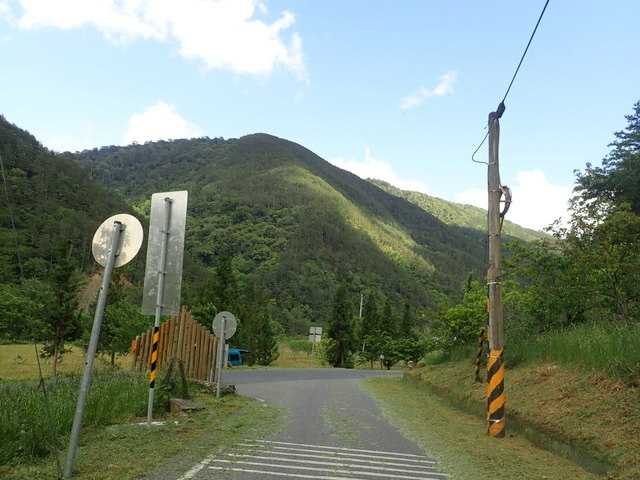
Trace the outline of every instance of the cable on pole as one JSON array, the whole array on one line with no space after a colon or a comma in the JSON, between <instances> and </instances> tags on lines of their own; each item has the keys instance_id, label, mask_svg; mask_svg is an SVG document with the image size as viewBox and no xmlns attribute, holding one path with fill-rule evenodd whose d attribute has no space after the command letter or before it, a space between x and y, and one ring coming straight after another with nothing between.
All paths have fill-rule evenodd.
<instances>
[{"instance_id":1,"label":"cable on pole","mask_svg":"<svg viewBox=\"0 0 640 480\"><path fill-rule=\"evenodd\" d=\"M545 4L542 10L531 35L523 53L502 100L498 106L495 117L491 121L488 130L495 119L500 119L505 110L505 101L513 85L521 67L531 44L539 26L546 10L550 0L546 0ZM487 133L477 148L472 155L471 158L473 162L478 163L486 164L486 162L475 160L475 156L476 154L484 144L489 134L487 130Z\"/></svg>"},{"instance_id":2,"label":"cable on pole","mask_svg":"<svg viewBox=\"0 0 640 480\"><path fill-rule=\"evenodd\" d=\"M515 71L510 83L504 96L501 103L503 104L505 101L515 80L521 66L523 62L541 21L548 5L550 0L546 0L545 4L540 15L532 33L525 49L518 65Z\"/></svg>"}]
</instances>

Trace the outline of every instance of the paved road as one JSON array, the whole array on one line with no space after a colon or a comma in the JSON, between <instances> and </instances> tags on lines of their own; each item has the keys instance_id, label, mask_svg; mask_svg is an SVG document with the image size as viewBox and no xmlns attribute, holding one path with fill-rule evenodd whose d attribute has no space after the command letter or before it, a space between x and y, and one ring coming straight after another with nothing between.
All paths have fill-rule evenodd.
<instances>
[{"instance_id":1,"label":"paved road","mask_svg":"<svg viewBox=\"0 0 640 480\"><path fill-rule=\"evenodd\" d=\"M193 468L179 480L203 480L208 479L231 480L267 480L296 478L330 480L377 480L381 479L424 480L447 479L446 475L439 473L434 460L426 457L416 444L402 436L399 431L388 423L372 398L358 383L363 377L400 375L400 372L329 369L305 370L227 370L224 374L224 383L235 383L238 394L254 397L285 407L286 421L280 432L263 440L249 440L238 446L238 450L215 453Z\"/></svg>"}]
</instances>

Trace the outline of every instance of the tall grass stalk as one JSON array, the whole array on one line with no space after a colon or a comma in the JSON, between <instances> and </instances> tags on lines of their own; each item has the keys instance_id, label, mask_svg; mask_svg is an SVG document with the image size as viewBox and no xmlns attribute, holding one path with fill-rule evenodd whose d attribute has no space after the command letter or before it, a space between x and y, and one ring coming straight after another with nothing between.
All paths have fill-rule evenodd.
<instances>
[{"instance_id":1,"label":"tall grass stalk","mask_svg":"<svg viewBox=\"0 0 640 480\"><path fill-rule=\"evenodd\" d=\"M616 378L628 379L640 372L640 324L634 323L600 321L592 323L579 324L558 331L554 331L539 335L523 335L514 331L508 337L505 355L507 364L532 363L547 361L557 362L562 365L582 368L589 371L603 371Z\"/></svg>"},{"instance_id":2,"label":"tall grass stalk","mask_svg":"<svg viewBox=\"0 0 640 480\"><path fill-rule=\"evenodd\" d=\"M29 463L31 459L48 455L53 451L55 445L63 447L71 429L80 383L80 376L60 376L48 380L46 385L49 408L44 404L42 388L38 382L19 382L0 385L0 409L3 413L3 420L0 424L0 465L15 465ZM83 424L83 429L114 423L128 417L145 416L148 391L148 385L143 375L116 370L94 372L89 391ZM52 417L50 423L46 415L47 410L51 412Z\"/></svg>"}]
</instances>

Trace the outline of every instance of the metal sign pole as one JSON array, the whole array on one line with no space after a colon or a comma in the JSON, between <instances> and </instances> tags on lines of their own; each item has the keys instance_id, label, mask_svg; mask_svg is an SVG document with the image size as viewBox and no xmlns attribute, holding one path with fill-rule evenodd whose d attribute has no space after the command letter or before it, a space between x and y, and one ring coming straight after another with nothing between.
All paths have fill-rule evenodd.
<instances>
[{"instance_id":1,"label":"metal sign pole","mask_svg":"<svg viewBox=\"0 0 640 480\"><path fill-rule=\"evenodd\" d=\"M93 365L97 349L97 346L112 273L114 265L121 232L125 227L120 221L114 221L113 226L110 247L108 254L97 306L96 309L87 354L87 358L77 402L65 467L63 474L65 479L71 478L72 474L74 462L78 444L79 436L84 414Z\"/></svg>"},{"instance_id":2,"label":"metal sign pole","mask_svg":"<svg viewBox=\"0 0 640 480\"><path fill-rule=\"evenodd\" d=\"M222 368L224 361L224 354L226 339L226 317L224 314L222 317L222 325L220 338L218 348L218 355L216 369L217 367L216 390L216 397L220 399L221 393Z\"/></svg>"},{"instance_id":3,"label":"metal sign pole","mask_svg":"<svg viewBox=\"0 0 640 480\"><path fill-rule=\"evenodd\" d=\"M153 410L155 386L155 382L157 370L157 353L159 334L159 328L163 311L164 291L164 287L166 271L167 254L170 232L171 212L171 208L173 201L170 197L165 197L165 221L161 249L160 262L158 274L158 287L156 303L153 339L153 345L151 355L151 369L149 385L149 392L147 418L147 425L151 424L153 417Z\"/></svg>"}]
</instances>

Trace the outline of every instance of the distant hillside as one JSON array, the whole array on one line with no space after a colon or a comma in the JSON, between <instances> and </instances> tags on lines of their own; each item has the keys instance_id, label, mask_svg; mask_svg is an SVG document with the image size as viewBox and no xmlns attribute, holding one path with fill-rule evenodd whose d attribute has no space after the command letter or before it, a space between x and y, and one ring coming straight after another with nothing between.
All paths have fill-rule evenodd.
<instances>
[{"instance_id":1,"label":"distant hillside","mask_svg":"<svg viewBox=\"0 0 640 480\"><path fill-rule=\"evenodd\" d=\"M79 267L87 268L92 265L91 242L96 229L105 220L114 214L132 212L131 208L117 195L107 192L105 188L90 180L87 174L67 156L56 155L48 151L29 133L8 122L0 115L0 154L5 174L0 212L0 283L18 282L22 275L26 278L45 278L51 261L62 246Z\"/></svg>"},{"instance_id":2,"label":"distant hillside","mask_svg":"<svg viewBox=\"0 0 640 480\"><path fill-rule=\"evenodd\" d=\"M394 195L403 198L425 210L447 224L485 232L487 224L487 214L486 210L473 206L451 202L425 194L412 191L402 190L381 180L373 179L368 179L369 182ZM542 232L526 228L509 221L505 219L503 227L503 233L508 236L530 241L548 236Z\"/></svg>"},{"instance_id":3,"label":"distant hillside","mask_svg":"<svg viewBox=\"0 0 640 480\"><path fill-rule=\"evenodd\" d=\"M194 262L211 272L225 254L231 254L239 283L252 283L259 275L266 280L270 293L280 310L283 324L288 324L287 316L324 320L329 300L337 282L346 280L354 293L376 291L390 299L398 310L405 300L415 308L427 308L439 299L459 294L461 285L470 273L480 277L484 269L483 236L476 234L464 234L411 203L332 165L300 145L265 134L257 134L235 139L199 139L155 142L125 147L105 147L76 154L75 161L98 182L117 191L141 212L148 211L150 194L158 191L189 190L186 248ZM187 301L195 301L206 279L201 271L186 272Z\"/></svg>"}]
</instances>

